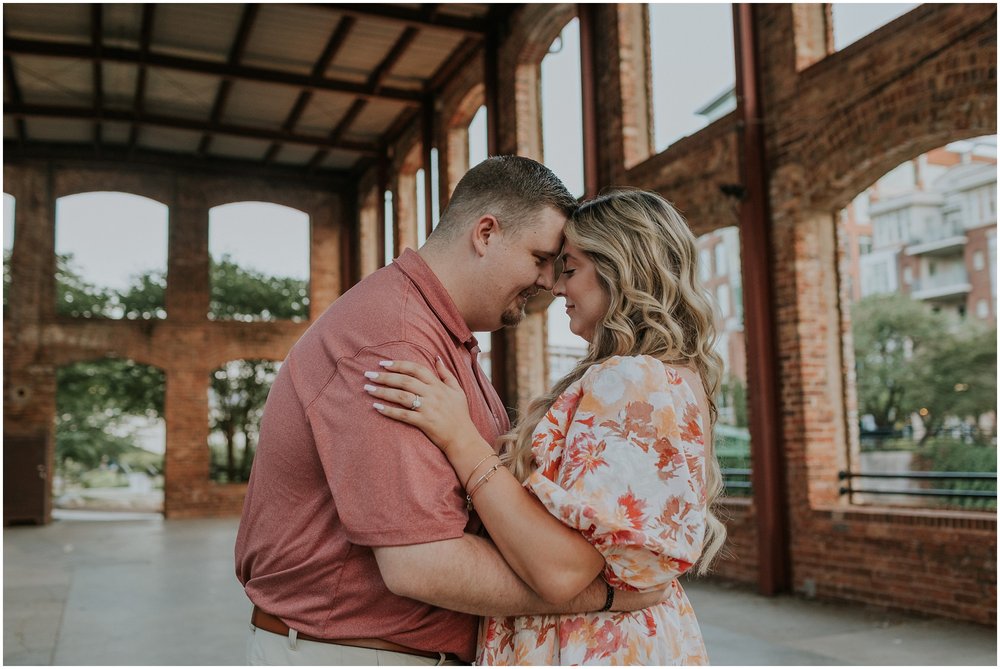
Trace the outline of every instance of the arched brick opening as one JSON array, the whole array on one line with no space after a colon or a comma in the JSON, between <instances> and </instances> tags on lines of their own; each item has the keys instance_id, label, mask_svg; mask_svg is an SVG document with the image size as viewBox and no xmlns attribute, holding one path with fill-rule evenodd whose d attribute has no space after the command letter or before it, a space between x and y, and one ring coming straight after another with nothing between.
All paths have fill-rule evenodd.
<instances>
[{"instance_id":1,"label":"arched brick opening","mask_svg":"<svg viewBox=\"0 0 1000 669\"><path fill-rule=\"evenodd\" d=\"M228 258L243 270L283 278L291 277L297 279L302 271L305 275L305 295L289 295L286 305L292 307L280 315L264 313L250 315L253 320L273 321L278 320L290 320L300 322L308 320L312 251L310 244L312 221L308 213L290 205L256 199L215 204L209 211L209 229L210 247L214 240L217 245L214 250L210 248L213 263L220 263L228 253L220 252L220 247L224 248L238 241L238 247L234 249L236 256ZM271 237L269 245L250 234L236 229L246 225L260 226L266 218L270 227L277 227L278 221L287 228L282 234ZM278 269L272 266L269 271L257 263L270 263L273 255L279 253L279 248L281 253L291 255L302 251L306 253L304 266L293 267L291 262ZM240 320L240 313L233 316L216 313L211 316L215 320ZM287 246L290 241L303 243L305 247L294 249ZM257 227L257 233L266 236L271 231ZM215 282L220 275L210 276L210 281ZM217 302L214 307L226 307ZM304 230L305 238L298 237ZM304 223L304 229L299 227Z\"/></svg>"},{"instance_id":2,"label":"arched brick opening","mask_svg":"<svg viewBox=\"0 0 1000 669\"><path fill-rule=\"evenodd\" d=\"M148 360L138 359L128 354L114 353L97 354L93 352L73 351L64 348L56 351L54 355L48 357L53 381L53 396L50 406L52 411L53 437L49 444L51 451L45 455L47 461L52 463L52 475L45 483L47 496L53 497L58 491L54 489L54 478L59 466L58 444L60 437L60 428L68 429L59 422L64 418L58 415L58 400L60 392L67 392L59 386L61 373L71 373L78 364L96 363L100 368L100 363L122 362L144 367L158 375L163 382L166 378L166 370L160 365ZM154 493L150 486L143 494L139 491L117 494L104 502L100 510L138 511L143 512L163 512L162 494ZM166 443L163 443L164 451L157 467L165 477ZM161 414L160 422L163 422L164 406L153 407ZM89 508L92 504L84 502L83 508ZM77 503L83 502L83 496L78 496ZM107 456L115 457L115 453L103 453ZM123 454L122 458L129 459L128 454ZM130 490L135 482L130 481ZM147 378L147 381L157 382ZM69 455L64 451L63 456ZM147 486L151 485L147 479Z\"/></svg>"}]
</instances>

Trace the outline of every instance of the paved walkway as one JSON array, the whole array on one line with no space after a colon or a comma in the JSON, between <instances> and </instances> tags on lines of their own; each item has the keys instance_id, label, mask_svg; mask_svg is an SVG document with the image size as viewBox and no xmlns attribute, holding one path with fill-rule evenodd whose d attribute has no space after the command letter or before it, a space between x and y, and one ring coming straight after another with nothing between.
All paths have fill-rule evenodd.
<instances>
[{"instance_id":1,"label":"paved walkway","mask_svg":"<svg viewBox=\"0 0 1000 669\"><path fill-rule=\"evenodd\" d=\"M4 665L243 665L250 605L233 574L232 553L237 523L233 520L162 521L159 517L110 515L118 520L95 522L66 511L63 519L45 527L4 528ZM874 612L858 606L826 604L792 597L766 598L724 585L696 582L686 586L702 626L713 665L997 665L996 629L903 615Z\"/></svg>"}]
</instances>

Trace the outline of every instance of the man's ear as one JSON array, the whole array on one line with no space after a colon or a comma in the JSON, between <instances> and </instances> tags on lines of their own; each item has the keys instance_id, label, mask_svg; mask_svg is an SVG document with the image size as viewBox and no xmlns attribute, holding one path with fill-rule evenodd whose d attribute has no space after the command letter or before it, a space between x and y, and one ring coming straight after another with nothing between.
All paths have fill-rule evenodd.
<instances>
[{"instance_id":1,"label":"man's ear","mask_svg":"<svg viewBox=\"0 0 1000 669\"><path fill-rule=\"evenodd\" d=\"M493 215L487 214L478 219L473 227L473 245L477 254L481 256L485 255L490 244L496 244L500 234L500 223Z\"/></svg>"}]
</instances>

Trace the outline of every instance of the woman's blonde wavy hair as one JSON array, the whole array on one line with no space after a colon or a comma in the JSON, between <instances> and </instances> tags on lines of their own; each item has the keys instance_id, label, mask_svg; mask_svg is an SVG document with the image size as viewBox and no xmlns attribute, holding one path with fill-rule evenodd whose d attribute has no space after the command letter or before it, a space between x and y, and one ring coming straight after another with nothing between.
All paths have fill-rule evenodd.
<instances>
[{"instance_id":1,"label":"woman's blonde wavy hair","mask_svg":"<svg viewBox=\"0 0 1000 669\"><path fill-rule=\"evenodd\" d=\"M616 190L583 203L567 223L565 230L566 240L585 252L594 265L602 287L610 297L609 309L597 325L586 356L548 393L532 401L519 424L502 438L503 460L515 477L522 482L536 469L532 448L533 431L559 396L591 367L612 357L648 355L673 365L693 365L700 375L709 404L711 427L716 423L717 410L713 399L722 379L722 359L714 350L716 336L713 306L698 276L695 238L681 215L663 198L652 192L633 190ZM714 506L723 490L720 468L711 441L714 430L705 430L705 472L708 510L705 544L696 571L704 575L726 539L726 528L714 513Z\"/></svg>"}]
</instances>

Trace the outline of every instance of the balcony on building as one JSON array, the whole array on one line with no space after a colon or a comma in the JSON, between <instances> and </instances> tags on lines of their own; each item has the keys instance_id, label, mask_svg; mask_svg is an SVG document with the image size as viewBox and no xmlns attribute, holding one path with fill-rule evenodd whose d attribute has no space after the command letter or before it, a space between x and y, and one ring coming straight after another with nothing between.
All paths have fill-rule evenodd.
<instances>
[{"instance_id":1,"label":"balcony on building","mask_svg":"<svg viewBox=\"0 0 1000 669\"><path fill-rule=\"evenodd\" d=\"M937 302L954 302L963 301L971 290L971 286L966 269L960 266L928 277L922 277L912 284L911 295L914 299Z\"/></svg>"},{"instance_id":2,"label":"balcony on building","mask_svg":"<svg viewBox=\"0 0 1000 669\"><path fill-rule=\"evenodd\" d=\"M954 220L950 221L946 219L945 223L925 230L923 234L910 240L905 249L905 253L910 256L932 256L961 255L968 240L965 231L960 222Z\"/></svg>"}]
</instances>

